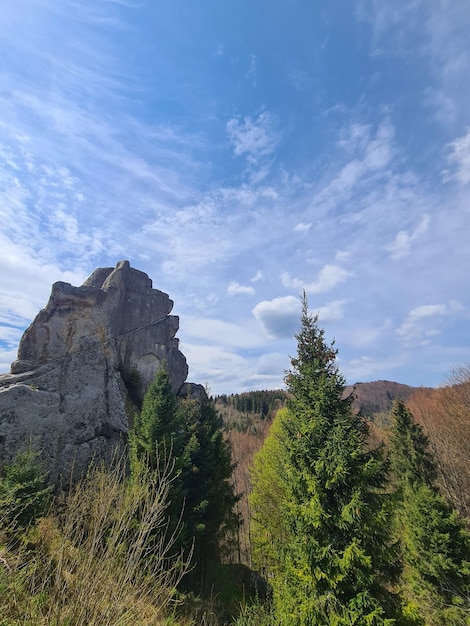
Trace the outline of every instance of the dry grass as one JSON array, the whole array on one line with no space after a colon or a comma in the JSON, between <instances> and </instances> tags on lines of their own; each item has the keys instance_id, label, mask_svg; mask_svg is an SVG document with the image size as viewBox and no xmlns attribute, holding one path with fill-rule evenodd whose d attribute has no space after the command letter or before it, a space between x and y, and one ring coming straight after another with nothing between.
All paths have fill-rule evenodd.
<instances>
[{"instance_id":1,"label":"dry grass","mask_svg":"<svg viewBox=\"0 0 470 626\"><path fill-rule=\"evenodd\" d=\"M0 556L0 626L26 625L43 626L148 626L165 624L175 597L175 587L188 568L179 554L175 554L175 535L169 535L166 517L167 499L172 467L167 463L160 475L144 471L132 482L125 477L125 464L122 460L114 463L112 467L92 467L84 478L72 488L62 502L56 501L54 511L29 531L26 545L14 552L4 548Z\"/></svg>"}]
</instances>

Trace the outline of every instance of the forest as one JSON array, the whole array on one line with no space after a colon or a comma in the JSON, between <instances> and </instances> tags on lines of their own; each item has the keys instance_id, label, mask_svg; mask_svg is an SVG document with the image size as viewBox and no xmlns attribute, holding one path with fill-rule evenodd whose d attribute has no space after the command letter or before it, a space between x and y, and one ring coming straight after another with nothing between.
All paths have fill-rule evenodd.
<instances>
[{"instance_id":1,"label":"forest","mask_svg":"<svg viewBox=\"0 0 470 626\"><path fill-rule=\"evenodd\" d=\"M470 367L461 367L438 389L415 389L405 401L398 398L379 420L358 410L337 364L337 348L326 343L323 331L304 297L296 353L285 376L285 390L249 392L230 396L175 398L165 366L158 371L141 404L129 396L132 418L127 455L91 465L85 477L53 490L34 450L28 449L0 472L0 626L34 625L289 626L470 625Z\"/></svg>"}]
</instances>

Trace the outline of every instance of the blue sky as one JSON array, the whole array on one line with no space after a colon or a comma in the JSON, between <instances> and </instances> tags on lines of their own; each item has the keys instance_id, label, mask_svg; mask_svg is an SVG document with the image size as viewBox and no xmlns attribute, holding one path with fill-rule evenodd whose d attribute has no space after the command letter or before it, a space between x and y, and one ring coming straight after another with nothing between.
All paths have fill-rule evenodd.
<instances>
[{"instance_id":1,"label":"blue sky","mask_svg":"<svg viewBox=\"0 0 470 626\"><path fill-rule=\"evenodd\" d=\"M300 295L305 288L312 312L318 312L328 340L336 339L340 368L349 382L388 379L413 385L439 385L454 368L470 361L470 13L467 0L355 0L351 2L288 0L173 0L20 0L3 5L0 37L0 371L8 371L24 329L47 301L52 283L60 279L79 286L93 270L127 258L175 301L174 313L180 316L179 344L190 365L189 380L208 384L214 394L280 387L295 345Z\"/></svg>"}]
</instances>

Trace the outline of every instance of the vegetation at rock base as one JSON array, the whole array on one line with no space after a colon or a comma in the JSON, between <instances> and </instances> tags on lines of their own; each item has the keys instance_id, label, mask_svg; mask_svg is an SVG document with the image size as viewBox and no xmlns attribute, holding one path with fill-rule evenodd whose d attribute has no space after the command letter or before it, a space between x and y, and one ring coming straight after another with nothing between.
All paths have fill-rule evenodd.
<instances>
[{"instance_id":1,"label":"vegetation at rock base","mask_svg":"<svg viewBox=\"0 0 470 626\"><path fill-rule=\"evenodd\" d=\"M377 393L368 404L361 386L361 403L379 411L365 419L337 367L335 345L329 345L304 299L297 349L286 377L286 391L264 391L209 398L175 398L164 366L158 372L135 416L129 439L129 458L114 459L113 464L93 466L68 492L52 494L37 455L31 449L0 469L0 626L67 625L254 626L342 625L463 626L470 624L469 454L470 368L460 368L443 387L435 390L396 387L402 398L388 411ZM381 380L381 392L390 401L392 387Z\"/></svg>"},{"instance_id":2,"label":"vegetation at rock base","mask_svg":"<svg viewBox=\"0 0 470 626\"><path fill-rule=\"evenodd\" d=\"M26 528L42 515L46 508L51 494L52 488L46 483L46 475L41 469L37 453L30 448L17 456L14 462L1 468L0 473L0 523L4 534L11 538Z\"/></svg>"},{"instance_id":3,"label":"vegetation at rock base","mask_svg":"<svg viewBox=\"0 0 470 626\"><path fill-rule=\"evenodd\" d=\"M158 371L144 398L140 414L136 417L130 436L131 477L138 477L143 470L160 472L162 459L172 458L172 479L169 487L168 522L171 530L179 529L177 543L192 566L187 582L200 593L205 592L208 562L220 562L220 551L225 541L230 541L230 534L235 532L238 522L234 507L237 500L231 480L232 464L230 447L222 432L222 419L215 409L213 401L209 397L176 399L172 391L167 369L164 364Z\"/></svg>"},{"instance_id":4,"label":"vegetation at rock base","mask_svg":"<svg viewBox=\"0 0 470 626\"><path fill-rule=\"evenodd\" d=\"M32 625L142 625L163 624L175 600L175 587L188 566L174 549L176 535L168 534L166 515L170 483L170 464L161 474L142 472L137 480L129 481L126 476L124 459L117 459L111 467L90 467L88 472L63 498L57 498L47 515L22 531L20 546L12 546L2 529L0 573L0 622L1 626Z\"/></svg>"}]
</instances>

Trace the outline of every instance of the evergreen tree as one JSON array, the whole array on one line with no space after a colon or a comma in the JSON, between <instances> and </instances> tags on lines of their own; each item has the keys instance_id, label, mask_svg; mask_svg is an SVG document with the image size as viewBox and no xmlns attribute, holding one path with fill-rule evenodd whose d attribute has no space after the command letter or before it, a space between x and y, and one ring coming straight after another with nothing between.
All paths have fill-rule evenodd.
<instances>
[{"instance_id":1,"label":"evergreen tree","mask_svg":"<svg viewBox=\"0 0 470 626\"><path fill-rule=\"evenodd\" d=\"M317 317L310 315L305 296L302 305L301 328L297 336L297 356L291 359L292 368L286 375L289 398L286 416L282 419L279 440L280 465L278 472L283 491L281 515L286 536L277 556L278 568L273 573L274 601L278 623L283 625L382 624L393 623L385 617L393 611L388 605L389 599L382 584L389 560L386 497L383 492L386 470L381 449L365 451L367 432L365 421L351 412L351 399L342 397L346 383L336 367L336 350L325 342L324 331L317 326Z\"/></svg>"},{"instance_id":2,"label":"evergreen tree","mask_svg":"<svg viewBox=\"0 0 470 626\"><path fill-rule=\"evenodd\" d=\"M13 462L3 467L0 474L0 527L8 536L19 530L24 529L38 518L43 513L51 494L52 488L46 484L46 477L38 462L38 454L30 449L17 455Z\"/></svg>"},{"instance_id":3,"label":"evergreen tree","mask_svg":"<svg viewBox=\"0 0 470 626\"><path fill-rule=\"evenodd\" d=\"M390 456L393 469L400 485L406 485L411 486L417 483L432 485L436 477L436 468L431 454L429 450L429 442L420 425L415 422L410 412L401 400L396 400L392 407L392 430L390 440Z\"/></svg>"},{"instance_id":4,"label":"evergreen tree","mask_svg":"<svg viewBox=\"0 0 470 626\"><path fill-rule=\"evenodd\" d=\"M178 539L175 543L175 549L187 549L191 542L184 531L181 521L185 495L181 478L182 473L186 467L184 453L187 437L185 426L177 409L177 402L169 378L166 363L158 370L144 397L141 411L135 415L133 426L129 433L129 440L131 477L138 481L141 474L150 469L168 477L168 504L167 513L170 533L178 532Z\"/></svg>"},{"instance_id":5,"label":"evergreen tree","mask_svg":"<svg viewBox=\"0 0 470 626\"><path fill-rule=\"evenodd\" d=\"M130 434L131 467L137 468L139 462L143 462L156 470L159 463L166 463L170 454L176 459L180 456L183 443L183 429L177 409L176 397L172 389L166 364L164 363L157 372L153 380L144 396L141 411L135 415L133 427Z\"/></svg>"},{"instance_id":6,"label":"evergreen tree","mask_svg":"<svg viewBox=\"0 0 470 626\"><path fill-rule=\"evenodd\" d=\"M414 420L410 412L401 401L395 401L392 410L392 430L390 442L390 454L396 482L396 531L402 546L403 569L402 580L403 594L407 602L406 611L417 623L436 626L470 624L470 542L465 522L447 503L434 486L435 466L428 445L428 441L421 428Z\"/></svg>"},{"instance_id":7,"label":"evergreen tree","mask_svg":"<svg viewBox=\"0 0 470 626\"><path fill-rule=\"evenodd\" d=\"M238 523L233 508L236 500L231 482L232 467L230 446L223 437L222 419L215 410L214 402L206 396L195 399L187 398L177 400L172 390L166 366L162 366L158 371L144 398L141 412L136 416L130 436L130 452L131 474L137 475L143 467L164 473L164 469L170 461L172 469L170 477L168 514L171 532L178 528L179 536L175 545L183 550L187 556L192 553L194 566L191 580L196 582L199 591L203 591L207 560L218 558L218 552L223 536Z\"/></svg>"},{"instance_id":8,"label":"evergreen tree","mask_svg":"<svg viewBox=\"0 0 470 626\"><path fill-rule=\"evenodd\" d=\"M180 401L179 411L187 433L186 442L183 454L184 460L181 477L185 503L183 514L184 533L194 540L194 556L195 566L192 578L201 592L205 590L207 562L220 560L220 546L230 533L234 533L238 522L234 509L237 500L231 480L232 474L231 448L222 431L223 424L221 416L216 411L213 400L206 396L196 399L187 398Z\"/></svg>"}]
</instances>

